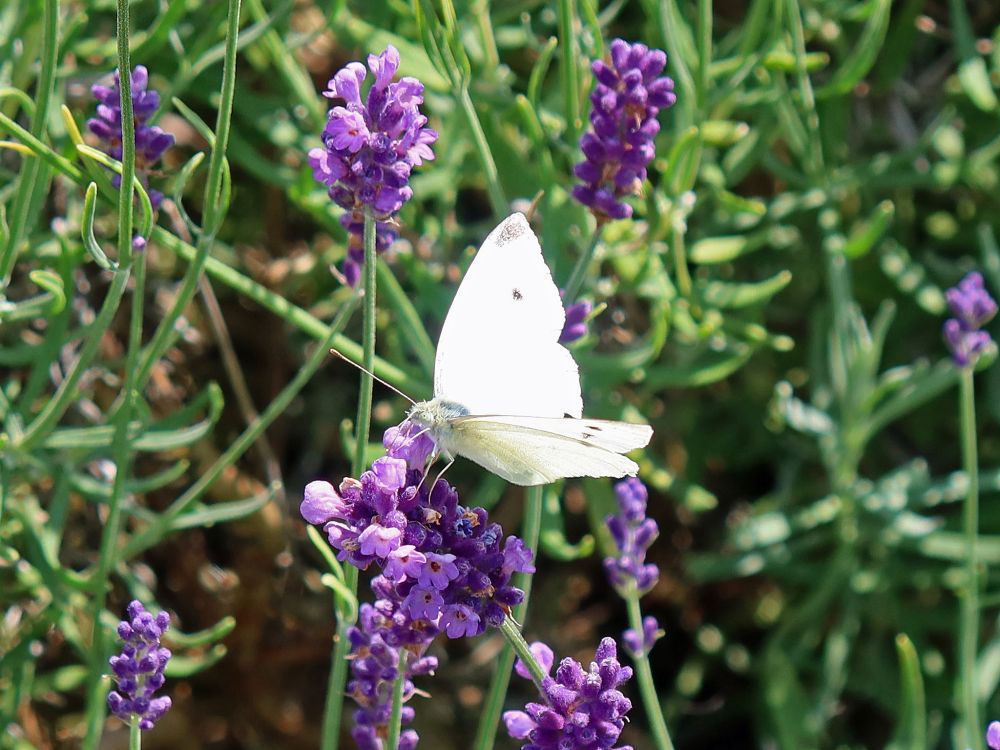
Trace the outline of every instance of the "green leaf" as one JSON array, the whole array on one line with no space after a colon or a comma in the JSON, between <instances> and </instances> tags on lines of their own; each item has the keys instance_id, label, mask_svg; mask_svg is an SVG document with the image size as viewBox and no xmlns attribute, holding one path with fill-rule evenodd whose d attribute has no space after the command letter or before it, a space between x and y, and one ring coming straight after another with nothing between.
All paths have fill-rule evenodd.
<instances>
[{"instance_id":1,"label":"green leaf","mask_svg":"<svg viewBox=\"0 0 1000 750\"><path fill-rule=\"evenodd\" d=\"M221 644L217 644L202 654L196 655L190 654L174 655L166 665L165 674L168 680L173 680L187 678L206 670L221 660L227 653L226 647Z\"/></svg>"},{"instance_id":2,"label":"green leaf","mask_svg":"<svg viewBox=\"0 0 1000 750\"><path fill-rule=\"evenodd\" d=\"M882 237L891 225L895 214L894 204L889 199L879 203L873 211L868 220L855 223L843 249L844 254L849 258L854 259L862 257L868 253Z\"/></svg>"},{"instance_id":3,"label":"green leaf","mask_svg":"<svg viewBox=\"0 0 1000 750\"><path fill-rule=\"evenodd\" d=\"M253 514L262 508L274 497L277 487L272 485L268 490L250 498L207 505L200 503L194 504L191 509L169 522L168 527L170 531L204 527L208 528L216 524L241 519Z\"/></svg>"},{"instance_id":4,"label":"green leaf","mask_svg":"<svg viewBox=\"0 0 1000 750\"><path fill-rule=\"evenodd\" d=\"M919 306L927 312L936 316L942 315L947 309L944 295L940 288L928 280L926 271L923 266L912 258L905 248L893 240L885 242L879 255L880 265L883 271L896 285L901 291L913 297Z\"/></svg>"},{"instance_id":5,"label":"green leaf","mask_svg":"<svg viewBox=\"0 0 1000 750\"><path fill-rule=\"evenodd\" d=\"M792 273L787 270L782 270L771 277L759 282L733 282L711 281L703 284L701 290L701 296L709 305L727 309L741 308L760 304L768 300L787 286L792 281Z\"/></svg>"},{"instance_id":6,"label":"green leaf","mask_svg":"<svg viewBox=\"0 0 1000 750\"><path fill-rule=\"evenodd\" d=\"M209 645L218 641L225 637L235 629L236 619L231 616L225 616L214 625L203 630L191 633L185 633L174 628L169 629L164 637L167 642L185 649L197 648Z\"/></svg>"},{"instance_id":7,"label":"green leaf","mask_svg":"<svg viewBox=\"0 0 1000 750\"><path fill-rule=\"evenodd\" d=\"M892 0L871 0L871 14L857 42L851 47L851 51L843 63L836 71L828 84L817 90L816 95L820 99L847 94L857 85L873 66L884 41L888 29Z\"/></svg>"},{"instance_id":8,"label":"green leaf","mask_svg":"<svg viewBox=\"0 0 1000 750\"><path fill-rule=\"evenodd\" d=\"M542 512L542 523L539 541L541 547L549 557L562 561L570 561L590 556L594 552L595 542L593 535L586 535L575 545L566 538L559 494L555 490L553 485L547 485L544 489Z\"/></svg>"},{"instance_id":9,"label":"green leaf","mask_svg":"<svg viewBox=\"0 0 1000 750\"><path fill-rule=\"evenodd\" d=\"M724 379L744 365L752 357L753 349L745 344L738 344L722 351L716 351L706 348L692 361L686 364L671 366L655 366L649 367L643 383L647 390L656 391L663 388L680 387L701 387Z\"/></svg>"}]
</instances>

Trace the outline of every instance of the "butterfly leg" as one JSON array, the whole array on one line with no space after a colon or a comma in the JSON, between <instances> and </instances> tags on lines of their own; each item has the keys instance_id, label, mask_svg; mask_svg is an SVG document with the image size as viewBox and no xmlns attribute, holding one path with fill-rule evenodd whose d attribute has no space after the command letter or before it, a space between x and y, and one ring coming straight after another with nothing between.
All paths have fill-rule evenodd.
<instances>
[{"instance_id":1,"label":"butterfly leg","mask_svg":"<svg viewBox=\"0 0 1000 750\"><path fill-rule=\"evenodd\" d=\"M424 475L418 484L416 489L417 495L422 487L422 486L428 475L430 469L441 454L436 450L430 457L426 464L426 470ZM445 468L446 469L454 462L453 458ZM433 483L430 488L433 489ZM437 477L440 478L440 473Z\"/></svg>"},{"instance_id":2,"label":"butterfly leg","mask_svg":"<svg viewBox=\"0 0 1000 750\"><path fill-rule=\"evenodd\" d=\"M437 483L443 476L448 469L454 464L455 460L454 458L451 458L441 471L439 473L431 486L431 490L432 492Z\"/></svg>"}]
</instances>

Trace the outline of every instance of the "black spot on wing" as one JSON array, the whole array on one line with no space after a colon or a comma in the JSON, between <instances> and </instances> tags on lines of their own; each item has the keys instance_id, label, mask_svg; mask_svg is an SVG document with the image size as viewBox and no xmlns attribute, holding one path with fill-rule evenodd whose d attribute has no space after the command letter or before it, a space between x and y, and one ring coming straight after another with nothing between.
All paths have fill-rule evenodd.
<instances>
[{"instance_id":1,"label":"black spot on wing","mask_svg":"<svg viewBox=\"0 0 1000 750\"><path fill-rule=\"evenodd\" d=\"M519 214L515 214L506 220L498 229L495 239L496 246L502 246L516 239L524 234L527 229L527 224L523 217Z\"/></svg>"},{"instance_id":2,"label":"black spot on wing","mask_svg":"<svg viewBox=\"0 0 1000 750\"><path fill-rule=\"evenodd\" d=\"M523 294L519 289L515 288L512 291L512 296L513 300L518 301L523 300Z\"/></svg>"}]
</instances>

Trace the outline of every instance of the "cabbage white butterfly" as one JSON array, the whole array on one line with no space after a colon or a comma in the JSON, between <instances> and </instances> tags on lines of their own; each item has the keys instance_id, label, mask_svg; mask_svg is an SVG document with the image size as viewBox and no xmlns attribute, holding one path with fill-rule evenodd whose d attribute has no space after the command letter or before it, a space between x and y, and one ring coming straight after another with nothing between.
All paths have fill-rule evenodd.
<instances>
[{"instance_id":1,"label":"cabbage white butterfly","mask_svg":"<svg viewBox=\"0 0 1000 750\"><path fill-rule=\"evenodd\" d=\"M559 293L544 260L539 243L523 214L514 213L493 230L482 245L460 285L445 320L435 356L434 399L413 404L407 417L428 431L440 452L453 461L455 456L464 456L512 483L525 486L551 482L564 477L620 477L637 474L638 465L622 453L645 446L653 434L650 426L582 418L582 400L578 367L569 351L557 342L566 317Z\"/></svg>"}]
</instances>

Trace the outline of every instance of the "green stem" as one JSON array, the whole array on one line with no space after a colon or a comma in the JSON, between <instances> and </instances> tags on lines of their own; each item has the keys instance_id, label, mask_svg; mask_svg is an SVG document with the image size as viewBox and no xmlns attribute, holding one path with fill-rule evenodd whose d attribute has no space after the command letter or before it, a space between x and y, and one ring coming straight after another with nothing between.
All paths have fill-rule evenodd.
<instances>
[{"instance_id":1,"label":"green stem","mask_svg":"<svg viewBox=\"0 0 1000 750\"><path fill-rule=\"evenodd\" d=\"M377 291L376 268L376 221L370 214L366 213L364 221L364 286L363 309L363 348L362 367L355 435L355 450L352 466L352 476L359 477L366 467L366 453L370 429L373 382L373 373L376 333L376 295Z\"/></svg>"},{"instance_id":2,"label":"green stem","mask_svg":"<svg viewBox=\"0 0 1000 750\"><path fill-rule=\"evenodd\" d=\"M963 459L968 485L963 514L966 555L964 587L960 612L960 654L961 710L966 735L964 745L975 750L982 750L982 729L977 696L977 675L976 664L978 648L977 641L980 615L978 562L978 468L973 370L971 366L963 369L960 383L961 437Z\"/></svg>"},{"instance_id":3,"label":"green stem","mask_svg":"<svg viewBox=\"0 0 1000 750\"><path fill-rule=\"evenodd\" d=\"M458 100L472 135L475 148L483 168L486 185L494 213L498 218L507 216L509 209L509 204L499 180L498 170L486 137L468 90L467 85L463 83L459 89Z\"/></svg>"},{"instance_id":4,"label":"green stem","mask_svg":"<svg viewBox=\"0 0 1000 750\"><path fill-rule=\"evenodd\" d=\"M387 731L387 736L385 746L386 750L397 750L401 731L401 721L403 705L403 690L406 679L406 667L408 651L404 648L400 648L397 672L397 676L394 682L391 710Z\"/></svg>"},{"instance_id":5,"label":"green stem","mask_svg":"<svg viewBox=\"0 0 1000 750\"><path fill-rule=\"evenodd\" d=\"M686 299L691 299L693 286L687 262L685 236L683 227L687 222L675 222L673 233L672 250L677 284L682 296Z\"/></svg>"},{"instance_id":6,"label":"green stem","mask_svg":"<svg viewBox=\"0 0 1000 750\"><path fill-rule=\"evenodd\" d=\"M566 305L572 304L576 301L583 284L583 281L595 255L602 234L603 224L598 223L591 239L586 248L577 261L565 286L563 301Z\"/></svg>"},{"instance_id":7,"label":"green stem","mask_svg":"<svg viewBox=\"0 0 1000 750\"><path fill-rule=\"evenodd\" d=\"M712 49L713 11L711 0L698 0L698 53L699 59L697 97L699 107L703 112L707 101L710 82L710 69Z\"/></svg>"},{"instance_id":8,"label":"green stem","mask_svg":"<svg viewBox=\"0 0 1000 750\"><path fill-rule=\"evenodd\" d=\"M481 715L473 748L477 750L491 750L494 746L504 701L508 689L515 658L514 648L508 640L498 657L496 670L491 681L489 692ZM526 547L537 553L542 514L543 496L544 486L527 487L525 494L525 511L522 530L522 539ZM524 600L514 608L514 620L523 626L531 593L532 579L530 574L520 573L515 578L514 584L524 592Z\"/></svg>"},{"instance_id":9,"label":"green stem","mask_svg":"<svg viewBox=\"0 0 1000 750\"><path fill-rule=\"evenodd\" d=\"M107 655L107 632L102 622L109 576L115 562L115 551L121 524L122 501L131 464L131 449L128 434L136 399L135 367L141 335L143 309L144 255L136 267L136 285L132 303L132 316L123 377L123 406L116 415L112 449L115 471L111 496L108 502L107 518L102 531L97 567L92 580L92 628L91 663L88 678L88 697L86 731L83 747L87 750L94 750L100 743L105 714L107 685L103 678ZM122 128L122 179L119 191L118 214L118 259L120 268L126 273L132 265L133 254L132 243L135 164L135 140L129 43L129 0L117 0L117 42L120 101Z\"/></svg>"},{"instance_id":10,"label":"green stem","mask_svg":"<svg viewBox=\"0 0 1000 750\"><path fill-rule=\"evenodd\" d=\"M136 720L130 725L129 744L129 750L141 750L141 731Z\"/></svg>"},{"instance_id":11,"label":"green stem","mask_svg":"<svg viewBox=\"0 0 1000 750\"><path fill-rule=\"evenodd\" d=\"M365 458L370 428L373 379L370 374L373 370L376 338L376 289L377 285L376 222L370 214L366 213L364 221L364 254L363 347L362 364L367 371L362 371L355 435L356 444L352 465L352 475L359 478L365 467ZM354 619L338 609L335 643L328 683L321 739L321 750L334 750L338 747L350 646L346 632L354 623ZM345 568L345 586L353 593L357 593L358 571L348 564Z\"/></svg>"},{"instance_id":12,"label":"green stem","mask_svg":"<svg viewBox=\"0 0 1000 750\"><path fill-rule=\"evenodd\" d=\"M634 656L635 672L641 698L646 711L656 747L660 750L670 750L674 749L665 721L654 682L647 652L645 649L640 656ZM643 632L642 614L637 593L633 589L624 596L627 607L630 628L640 636Z\"/></svg>"},{"instance_id":13,"label":"green stem","mask_svg":"<svg viewBox=\"0 0 1000 750\"><path fill-rule=\"evenodd\" d=\"M197 251L185 275L173 304L159 325L150 343L143 354L139 367L138 382L140 390L144 385L154 366L171 342L177 321L187 306L197 289L199 279L225 212L225 207L221 205L225 158L229 137L235 88L236 62L239 37L240 0L228 0L228 17L222 86L215 130L215 138L209 165L203 204L203 230L198 239Z\"/></svg>"},{"instance_id":14,"label":"green stem","mask_svg":"<svg viewBox=\"0 0 1000 750\"><path fill-rule=\"evenodd\" d=\"M565 140L570 143L576 143L580 130L580 100L579 83L577 79L577 61L578 57L577 40L573 27L577 14L574 0L561 0L558 4L559 18L559 35L562 61L561 65L562 81L565 105L566 129Z\"/></svg>"},{"instance_id":15,"label":"green stem","mask_svg":"<svg viewBox=\"0 0 1000 750\"><path fill-rule=\"evenodd\" d=\"M526 666L540 694L544 695L543 681L549 675L534 657L527 642L524 638L518 625L509 615L501 624L499 629L516 654Z\"/></svg>"},{"instance_id":16,"label":"green stem","mask_svg":"<svg viewBox=\"0 0 1000 750\"><path fill-rule=\"evenodd\" d=\"M158 542L169 530L173 521L202 496L222 474L229 467L247 450L276 418L282 414L323 363L329 361L329 348L339 335L355 306L352 300L340 310L328 330L327 337L321 341L291 382L282 390L213 464L199 476L198 480L165 511L126 544L123 557L128 558L137 554Z\"/></svg>"},{"instance_id":17,"label":"green stem","mask_svg":"<svg viewBox=\"0 0 1000 750\"><path fill-rule=\"evenodd\" d=\"M0 296L7 287L18 253L18 248L25 234L35 196L35 186L43 168L41 161L37 159L28 159L22 167L18 184L15 190L6 244L0 250ZM43 9L43 41L35 107L31 123L31 135L40 142L44 134L53 88L58 55L58 0L46 0Z\"/></svg>"}]
</instances>

